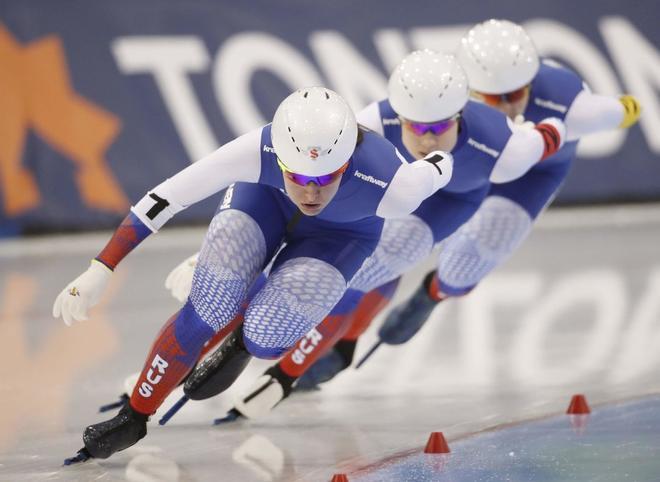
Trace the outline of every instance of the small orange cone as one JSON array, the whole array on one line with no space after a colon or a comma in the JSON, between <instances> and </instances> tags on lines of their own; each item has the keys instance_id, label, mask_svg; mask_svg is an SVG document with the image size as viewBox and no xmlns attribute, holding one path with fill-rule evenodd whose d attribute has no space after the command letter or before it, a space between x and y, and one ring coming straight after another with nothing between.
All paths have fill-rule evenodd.
<instances>
[{"instance_id":1,"label":"small orange cone","mask_svg":"<svg viewBox=\"0 0 660 482\"><path fill-rule=\"evenodd\" d=\"M587 403L585 396L581 394L575 394L572 398L569 406L566 413L572 415L581 415L590 414L590 409Z\"/></svg>"},{"instance_id":2,"label":"small orange cone","mask_svg":"<svg viewBox=\"0 0 660 482\"><path fill-rule=\"evenodd\" d=\"M348 478L346 474L341 473L339 474L334 474L331 480L331 482L349 482Z\"/></svg>"},{"instance_id":3,"label":"small orange cone","mask_svg":"<svg viewBox=\"0 0 660 482\"><path fill-rule=\"evenodd\" d=\"M425 448L424 453L431 454L443 454L450 453L450 449L442 432L433 432L430 436L427 443Z\"/></svg>"}]
</instances>

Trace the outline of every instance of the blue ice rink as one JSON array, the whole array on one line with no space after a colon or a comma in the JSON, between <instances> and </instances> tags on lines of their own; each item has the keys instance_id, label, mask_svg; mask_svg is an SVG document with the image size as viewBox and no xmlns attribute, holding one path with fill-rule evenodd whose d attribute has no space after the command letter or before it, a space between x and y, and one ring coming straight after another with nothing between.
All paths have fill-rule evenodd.
<instances>
[{"instance_id":1,"label":"blue ice rink","mask_svg":"<svg viewBox=\"0 0 660 482\"><path fill-rule=\"evenodd\" d=\"M660 396L595 408L590 415L561 415L496 428L450 442L451 454L423 454L423 447L409 455L400 457L393 456L388 460L352 474L350 480L359 482L394 481L411 481L493 482L500 481L523 482L527 481L546 482L587 481L611 482L660 480Z\"/></svg>"}]
</instances>

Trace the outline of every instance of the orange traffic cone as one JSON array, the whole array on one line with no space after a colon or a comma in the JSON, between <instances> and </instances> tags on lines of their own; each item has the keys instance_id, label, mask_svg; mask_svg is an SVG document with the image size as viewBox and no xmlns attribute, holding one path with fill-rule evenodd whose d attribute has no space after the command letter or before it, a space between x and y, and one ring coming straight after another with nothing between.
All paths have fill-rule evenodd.
<instances>
[{"instance_id":1,"label":"orange traffic cone","mask_svg":"<svg viewBox=\"0 0 660 482\"><path fill-rule=\"evenodd\" d=\"M442 432L433 432L430 436L427 443L425 448L424 453L431 454L443 454L450 453L450 449Z\"/></svg>"},{"instance_id":2,"label":"orange traffic cone","mask_svg":"<svg viewBox=\"0 0 660 482\"><path fill-rule=\"evenodd\" d=\"M581 394L575 394L572 398L569 406L566 413L570 415L583 415L588 414L591 412L586 400L585 396Z\"/></svg>"},{"instance_id":3,"label":"orange traffic cone","mask_svg":"<svg viewBox=\"0 0 660 482\"><path fill-rule=\"evenodd\" d=\"M348 478L346 474L341 473L339 474L334 474L331 480L331 482L349 482Z\"/></svg>"}]
</instances>

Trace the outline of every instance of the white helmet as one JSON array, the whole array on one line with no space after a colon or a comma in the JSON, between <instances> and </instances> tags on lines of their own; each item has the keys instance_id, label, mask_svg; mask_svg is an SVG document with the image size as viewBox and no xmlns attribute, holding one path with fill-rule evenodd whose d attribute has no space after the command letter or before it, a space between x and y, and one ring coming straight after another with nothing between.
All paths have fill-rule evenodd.
<instances>
[{"instance_id":1,"label":"white helmet","mask_svg":"<svg viewBox=\"0 0 660 482\"><path fill-rule=\"evenodd\" d=\"M388 95L391 106L398 115L410 120L420 122L433 122L449 118L459 112L468 101L469 93L468 80L465 73L453 55L436 53L428 49L411 52L396 68L390 76L388 87Z\"/></svg>"},{"instance_id":2,"label":"white helmet","mask_svg":"<svg viewBox=\"0 0 660 482\"><path fill-rule=\"evenodd\" d=\"M487 94L502 94L516 90L530 83L536 74L540 65L538 53L531 39L521 26L507 20L500 20L492 19L476 25L462 38L457 54L458 59L467 74L471 89Z\"/></svg>"},{"instance_id":3,"label":"white helmet","mask_svg":"<svg viewBox=\"0 0 660 482\"><path fill-rule=\"evenodd\" d=\"M310 176L320 176L334 172L349 160L356 146L357 136L357 124L354 113L343 98L333 91L322 87L311 87L295 91L281 102L274 115L271 128L271 136L275 152L283 164L294 173Z\"/></svg>"}]
</instances>

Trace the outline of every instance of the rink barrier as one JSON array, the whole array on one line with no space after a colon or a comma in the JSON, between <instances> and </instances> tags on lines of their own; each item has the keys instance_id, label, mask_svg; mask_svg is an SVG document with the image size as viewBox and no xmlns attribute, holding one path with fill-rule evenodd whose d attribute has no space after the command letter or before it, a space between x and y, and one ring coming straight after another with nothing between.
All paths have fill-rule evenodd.
<instances>
[{"instance_id":1,"label":"rink barrier","mask_svg":"<svg viewBox=\"0 0 660 482\"><path fill-rule=\"evenodd\" d=\"M6 98L17 100L4 105L0 134L0 238L38 232L81 231L114 227L149 189L239 135L270 121L278 103L291 91L304 85L326 85L342 94L356 111L385 96L388 74L410 48L432 48L449 52L472 24L490 17L513 18L526 28L542 55L552 57L576 70L593 91L609 95L630 92L638 97L643 108L640 122L629 130L606 132L582 141L579 157L557 199L559 203L587 203L622 200L660 200L660 148L658 104L651 73L657 71L660 31L657 27L657 1L628 2L622 11L613 11L609 3L588 0L584 9L575 9L573 0L555 0L552 10L540 13L535 5L506 0L492 6L474 2L461 2L438 17L436 4L420 5L399 15L400 3L393 0L366 0L352 3L350 16L341 2L328 2L292 12L265 0L255 0L247 4L223 2L200 3L170 0L151 12L147 23L140 20L143 7L139 2L117 0L99 8L92 2L73 0L68 4L72 15L62 15L57 2L3 1L0 28L0 78ZM218 204L219 196L178 213L173 223L188 224L208 222ZM361 22L346 22L347 18L360 18Z\"/></svg>"}]
</instances>

